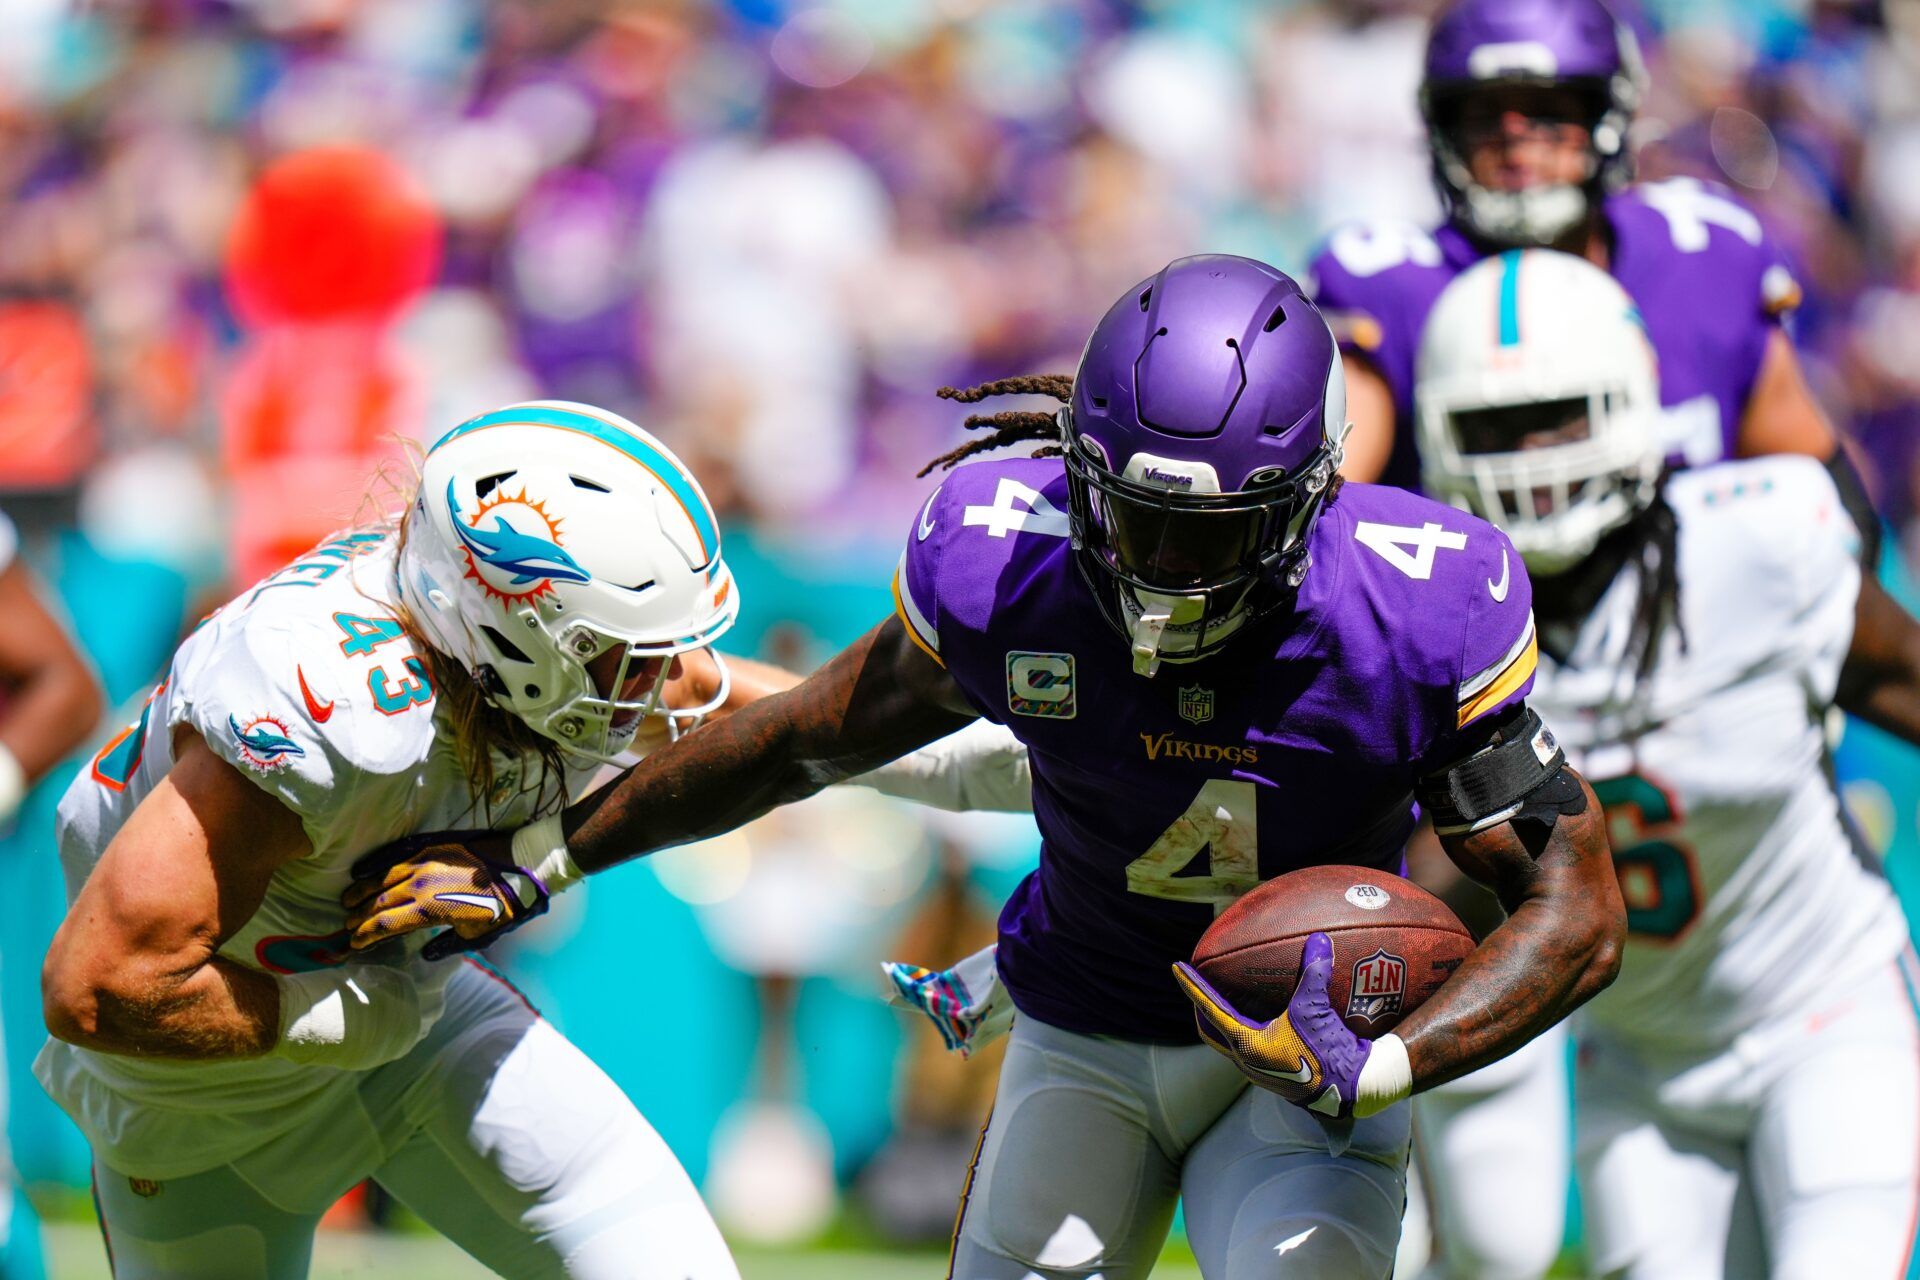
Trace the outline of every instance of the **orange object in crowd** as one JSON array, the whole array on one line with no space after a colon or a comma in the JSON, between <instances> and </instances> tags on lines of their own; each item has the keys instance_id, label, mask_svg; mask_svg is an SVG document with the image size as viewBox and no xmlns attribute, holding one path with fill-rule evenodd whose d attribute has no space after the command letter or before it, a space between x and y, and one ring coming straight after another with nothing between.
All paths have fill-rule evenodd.
<instances>
[{"instance_id":1,"label":"orange object in crowd","mask_svg":"<svg viewBox=\"0 0 1920 1280\"><path fill-rule=\"evenodd\" d=\"M251 325L392 316L432 281L438 268L441 239L440 219L423 189L394 160L371 148L339 144L296 152L273 163L258 177L236 216L227 244L226 275L229 294L240 316Z\"/></svg>"},{"instance_id":2,"label":"orange object in crowd","mask_svg":"<svg viewBox=\"0 0 1920 1280\"><path fill-rule=\"evenodd\" d=\"M0 303L0 489L20 490L63 488L77 483L98 452L98 430L92 402L93 363L84 324L72 306L56 300L23 300Z\"/></svg>"}]
</instances>

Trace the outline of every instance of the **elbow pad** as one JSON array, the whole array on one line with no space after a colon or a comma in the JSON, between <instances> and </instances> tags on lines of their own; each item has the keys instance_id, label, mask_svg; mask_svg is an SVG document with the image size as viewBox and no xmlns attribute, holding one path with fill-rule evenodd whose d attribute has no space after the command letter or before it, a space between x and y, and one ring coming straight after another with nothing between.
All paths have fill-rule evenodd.
<instances>
[{"instance_id":1,"label":"elbow pad","mask_svg":"<svg viewBox=\"0 0 1920 1280\"><path fill-rule=\"evenodd\" d=\"M1437 834L1473 833L1518 817L1536 817L1550 822L1556 814L1582 812L1586 797L1576 778L1567 770L1564 752L1536 712L1524 705L1504 715L1494 736L1481 750L1418 781L1414 795L1430 817Z\"/></svg>"}]
</instances>

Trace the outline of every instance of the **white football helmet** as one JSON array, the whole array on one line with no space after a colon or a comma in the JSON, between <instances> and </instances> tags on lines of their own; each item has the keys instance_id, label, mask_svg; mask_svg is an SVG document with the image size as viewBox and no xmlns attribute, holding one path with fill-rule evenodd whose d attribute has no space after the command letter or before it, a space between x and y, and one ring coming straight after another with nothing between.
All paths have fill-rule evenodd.
<instances>
[{"instance_id":1,"label":"white football helmet","mask_svg":"<svg viewBox=\"0 0 1920 1280\"><path fill-rule=\"evenodd\" d=\"M1563 571L1590 554L1601 538L1650 502L1662 466L1656 365L1638 310L1615 279L1583 259L1551 250L1526 248L1483 260L1456 278L1438 298L1426 322L1418 355L1415 399L1424 488L1430 495L1481 516L1503 528L1530 569L1545 575Z\"/></svg>"},{"instance_id":2,"label":"white football helmet","mask_svg":"<svg viewBox=\"0 0 1920 1280\"><path fill-rule=\"evenodd\" d=\"M450 431L426 453L397 571L402 598L429 642L473 673L492 701L574 755L609 761L628 745L643 716L697 717L724 702L726 687L706 706L667 712L661 700L672 656L709 645L734 623L739 603L732 577L721 557L718 524L704 493L685 466L655 438L617 414L582 404L554 401L519 404L473 418Z\"/></svg>"}]
</instances>

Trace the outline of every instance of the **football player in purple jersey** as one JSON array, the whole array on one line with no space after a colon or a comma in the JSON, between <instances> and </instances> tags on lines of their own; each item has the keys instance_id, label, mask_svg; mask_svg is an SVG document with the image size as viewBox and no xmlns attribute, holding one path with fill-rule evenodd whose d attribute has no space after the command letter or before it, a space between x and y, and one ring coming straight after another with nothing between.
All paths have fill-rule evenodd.
<instances>
[{"instance_id":1,"label":"football player in purple jersey","mask_svg":"<svg viewBox=\"0 0 1920 1280\"><path fill-rule=\"evenodd\" d=\"M1066 402L1059 414L1003 412L968 419L990 433L940 461L1034 440L1038 454L953 468L918 514L896 577L897 612L803 683L686 736L558 817L500 839L478 831L426 836L377 862L350 895L358 947L437 924L459 945L478 945L536 915L564 885L653 849L709 837L985 717L1003 724L1028 747L1042 859L1001 914L998 971L1018 1010L993 1114L969 1174L949 1275L975 1280L1129 1280L1149 1274L1179 1200L1207 1276L1381 1277L1391 1266L1404 1196L1410 1109L1395 1103L1510 1052L1606 986L1616 971L1625 918L1593 797L1525 702L1537 659L1529 581L1509 541L1488 523L1402 490L1340 481L1336 473L1346 421L1342 365L1332 332L1292 279L1251 259L1213 256L1179 259L1120 298L1093 331L1075 375L1005 379L951 397L1042 391ZM1243 1018L1183 963L1219 909L1262 880L1310 864L1399 867L1417 796L1461 869L1496 892L1509 914L1426 1004L1377 1039L1355 1036L1328 999L1329 942L1317 933L1289 1009L1267 1024Z\"/></svg>"},{"instance_id":2,"label":"football player in purple jersey","mask_svg":"<svg viewBox=\"0 0 1920 1280\"><path fill-rule=\"evenodd\" d=\"M1419 470L1413 413L1414 359L1426 318L1444 285L1481 258L1511 247L1551 247L1583 257L1613 274L1639 306L1661 366L1664 440L1670 457L1687 465L1780 452L1804 453L1826 461L1873 551L1878 525L1859 478L1808 388L1782 321L1801 297L1794 277L1757 217L1723 188L1688 178L1634 185L1627 133L1645 84L1634 36L1597 0L1459 0L1436 18L1426 54L1420 104L1428 128L1434 178L1449 213L1437 229L1390 222L1339 227L1311 264L1309 285L1346 352L1354 427L1343 468L1348 477L1418 487Z\"/></svg>"}]
</instances>

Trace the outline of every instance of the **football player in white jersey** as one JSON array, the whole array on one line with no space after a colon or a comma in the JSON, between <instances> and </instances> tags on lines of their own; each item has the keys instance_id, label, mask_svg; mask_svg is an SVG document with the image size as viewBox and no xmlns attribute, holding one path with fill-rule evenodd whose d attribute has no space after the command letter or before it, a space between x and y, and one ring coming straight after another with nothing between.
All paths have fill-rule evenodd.
<instances>
[{"instance_id":1,"label":"football player in white jersey","mask_svg":"<svg viewBox=\"0 0 1920 1280\"><path fill-rule=\"evenodd\" d=\"M455 428L425 455L418 494L395 526L338 535L212 614L182 645L136 723L113 739L75 781L60 807L59 840L72 905L44 964L45 1014L52 1034L36 1072L92 1143L102 1221L117 1277L255 1280L305 1276L318 1217L345 1190L369 1175L494 1271L510 1276L734 1280L738 1271L688 1177L621 1090L496 974L472 962L427 965L412 942L350 954L339 898L355 858L397 836L466 822L513 827L560 804L658 715L676 656L704 648L731 625L738 605L708 501L677 458L631 422L587 406L539 402L490 413ZM531 900L545 896L536 872L518 885Z\"/></svg>"},{"instance_id":2,"label":"football player in white jersey","mask_svg":"<svg viewBox=\"0 0 1920 1280\"><path fill-rule=\"evenodd\" d=\"M1655 436L1656 368L1633 302L1608 275L1570 255L1528 249L1478 263L1445 290L1425 331L1416 385L1426 489L1502 526L1533 578L1542 659L1533 698L1606 807L1631 932L1621 976L1577 1016L1576 1151L1594 1271L1633 1279L1905 1275L1912 1260L1920 1160L1920 977L1892 891L1851 840L1825 765L1824 721L1840 683L1884 725L1914 740L1917 627L1859 573L1859 535L1828 473L1813 459L1783 455L1665 474ZM1420 1133L1438 1213L1508 1214L1542 1182L1558 1196L1564 1112L1550 1103L1563 1058L1536 1053L1474 1100L1421 1098Z\"/></svg>"}]
</instances>

